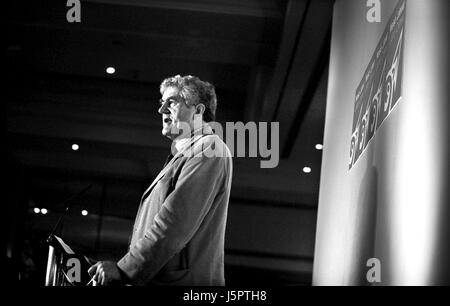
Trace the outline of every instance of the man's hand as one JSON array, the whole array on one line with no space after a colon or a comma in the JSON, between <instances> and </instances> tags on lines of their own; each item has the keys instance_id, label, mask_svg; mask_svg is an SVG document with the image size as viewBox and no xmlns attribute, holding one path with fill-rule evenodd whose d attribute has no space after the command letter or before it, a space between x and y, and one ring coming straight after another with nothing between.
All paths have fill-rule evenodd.
<instances>
[{"instance_id":1,"label":"man's hand","mask_svg":"<svg viewBox=\"0 0 450 306\"><path fill-rule=\"evenodd\" d=\"M94 278L98 285L103 286L112 285L121 281L121 276L118 268L115 262L111 261L99 261L94 265L89 268L88 272L90 276Z\"/></svg>"}]
</instances>

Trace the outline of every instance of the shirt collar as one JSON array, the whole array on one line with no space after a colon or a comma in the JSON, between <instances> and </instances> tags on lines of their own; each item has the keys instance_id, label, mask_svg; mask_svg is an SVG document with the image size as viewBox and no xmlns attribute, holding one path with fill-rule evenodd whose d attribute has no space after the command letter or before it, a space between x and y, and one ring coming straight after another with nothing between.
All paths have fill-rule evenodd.
<instances>
[{"instance_id":1,"label":"shirt collar","mask_svg":"<svg viewBox=\"0 0 450 306\"><path fill-rule=\"evenodd\" d=\"M213 131L209 124L204 122L201 127L196 129L197 130L192 131L190 137L183 138L176 141L175 144L175 149L179 152L189 144L193 142L194 138L199 135L208 135L213 134Z\"/></svg>"}]
</instances>

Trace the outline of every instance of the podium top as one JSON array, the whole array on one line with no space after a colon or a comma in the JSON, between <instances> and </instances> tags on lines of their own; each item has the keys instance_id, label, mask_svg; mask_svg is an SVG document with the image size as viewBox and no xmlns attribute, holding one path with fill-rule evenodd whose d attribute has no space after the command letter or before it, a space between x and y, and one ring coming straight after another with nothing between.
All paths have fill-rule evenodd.
<instances>
[{"instance_id":1,"label":"podium top","mask_svg":"<svg viewBox=\"0 0 450 306\"><path fill-rule=\"evenodd\" d=\"M47 240L47 243L52 246L59 249L63 250L66 253L72 255L76 254L75 253L63 240L63 239L55 235L51 235Z\"/></svg>"},{"instance_id":2,"label":"podium top","mask_svg":"<svg viewBox=\"0 0 450 306\"><path fill-rule=\"evenodd\" d=\"M84 255L75 253L61 238L55 235L50 235L46 242L50 245L47 267L46 285L61 286L87 286L91 284L93 280L87 271L92 264L88 258Z\"/></svg>"}]
</instances>

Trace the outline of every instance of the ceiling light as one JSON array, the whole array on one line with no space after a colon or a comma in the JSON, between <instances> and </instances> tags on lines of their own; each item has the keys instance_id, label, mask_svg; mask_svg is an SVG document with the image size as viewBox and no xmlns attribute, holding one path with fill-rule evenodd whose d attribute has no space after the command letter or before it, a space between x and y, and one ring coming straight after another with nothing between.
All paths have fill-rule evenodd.
<instances>
[{"instance_id":1,"label":"ceiling light","mask_svg":"<svg viewBox=\"0 0 450 306\"><path fill-rule=\"evenodd\" d=\"M40 213L40 209L36 207L35 206L34 211L36 214Z\"/></svg>"},{"instance_id":2,"label":"ceiling light","mask_svg":"<svg viewBox=\"0 0 450 306\"><path fill-rule=\"evenodd\" d=\"M113 67L108 67L107 69L106 67L106 72L109 74L114 74L115 72L115 68Z\"/></svg>"},{"instance_id":3,"label":"ceiling light","mask_svg":"<svg viewBox=\"0 0 450 306\"><path fill-rule=\"evenodd\" d=\"M46 213L47 215L47 211L48 212L46 208L42 208L41 211L41 213L45 215Z\"/></svg>"},{"instance_id":4,"label":"ceiling light","mask_svg":"<svg viewBox=\"0 0 450 306\"><path fill-rule=\"evenodd\" d=\"M81 214L84 216L88 215L88 211L87 210L83 210L82 209Z\"/></svg>"},{"instance_id":5,"label":"ceiling light","mask_svg":"<svg viewBox=\"0 0 450 306\"><path fill-rule=\"evenodd\" d=\"M73 144L72 146L72 150L77 151L79 149L79 145L77 144Z\"/></svg>"},{"instance_id":6,"label":"ceiling light","mask_svg":"<svg viewBox=\"0 0 450 306\"><path fill-rule=\"evenodd\" d=\"M323 149L323 145L321 144L316 144L315 148L318 150L322 150Z\"/></svg>"},{"instance_id":7,"label":"ceiling light","mask_svg":"<svg viewBox=\"0 0 450 306\"><path fill-rule=\"evenodd\" d=\"M304 167L303 170L304 173L310 173L311 172L311 168L309 167Z\"/></svg>"}]
</instances>

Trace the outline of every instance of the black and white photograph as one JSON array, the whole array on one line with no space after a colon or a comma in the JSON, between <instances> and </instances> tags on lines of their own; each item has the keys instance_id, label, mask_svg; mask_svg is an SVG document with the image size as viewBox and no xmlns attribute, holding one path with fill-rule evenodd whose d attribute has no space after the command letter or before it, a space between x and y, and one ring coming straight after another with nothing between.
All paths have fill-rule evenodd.
<instances>
[{"instance_id":1,"label":"black and white photograph","mask_svg":"<svg viewBox=\"0 0 450 306\"><path fill-rule=\"evenodd\" d=\"M4 246L7 285L22 288L69 287L131 287L145 287L148 292L164 292L174 303L225 304L240 303L271 304L281 295L270 288L328 287L449 286L450 278L449 72L450 2L446 0L18 0L5 2L6 45L5 127L7 157L3 221L7 229Z\"/></svg>"}]
</instances>

